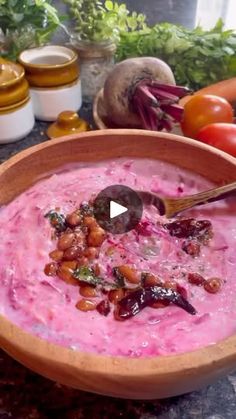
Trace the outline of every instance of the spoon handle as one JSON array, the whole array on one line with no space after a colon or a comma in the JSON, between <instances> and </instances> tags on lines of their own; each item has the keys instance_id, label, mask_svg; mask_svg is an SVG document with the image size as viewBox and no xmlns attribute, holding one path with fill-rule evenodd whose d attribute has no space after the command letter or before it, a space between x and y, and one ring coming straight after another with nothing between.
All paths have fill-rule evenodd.
<instances>
[{"instance_id":1,"label":"spoon handle","mask_svg":"<svg viewBox=\"0 0 236 419\"><path fill-rule=\"evenodd\" d=\"M165 214L167 217L171 217L186 209L189 209L195 206L209 203L217 201L234 195L233 192L236 192L236 182L206 191L194 195L178 198L162 198L165 208Z\"/></svg>"}]
</instances>

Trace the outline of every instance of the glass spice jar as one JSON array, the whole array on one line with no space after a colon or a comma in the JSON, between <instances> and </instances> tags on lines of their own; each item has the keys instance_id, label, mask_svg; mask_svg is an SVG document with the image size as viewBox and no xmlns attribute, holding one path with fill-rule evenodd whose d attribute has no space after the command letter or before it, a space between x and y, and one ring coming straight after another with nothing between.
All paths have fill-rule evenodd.
<instances>
[{"instance_id":1,"label":"glass spice jar","mask_svg":"<svg viewBox=\"0 0 236 419\"><path fill-rule=\"evenodd\" d=\"M81 73L82 93L84 103L85 102L91 102L97 93L104 85L104 83L108 75L114 66L115 60L116 45L112 41L94 42L87 41L78 39L78 36L72 34L71 38L71 42L77 53L78 53Z\"/></svg>"}]
</instances>

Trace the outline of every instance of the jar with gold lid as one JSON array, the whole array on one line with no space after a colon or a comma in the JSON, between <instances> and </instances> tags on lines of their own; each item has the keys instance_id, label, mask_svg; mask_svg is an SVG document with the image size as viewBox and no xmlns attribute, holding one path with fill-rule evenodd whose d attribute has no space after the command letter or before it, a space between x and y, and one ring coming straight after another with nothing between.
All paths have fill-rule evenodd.
<instances>
[{"instance_id":1,"label":"jar with gold lid","mask_svg":"<svg viewBox=\"0 0 236 419\"><path fill-rule=\"evenodd\" d=\"M6 60L0 57L0 143L8 143L20 140L28 134L29 134L34 125L34 119L32 103L29 94L29 87L27 82L25 79L25 73L23 68L17 64Z\"/></svg>"},{"instance_id":2,"label":"jar with gold lid","mask_svg":"<svg viewBox=\"0 0 236 419\"><path fill-rule=\"evenodd\" d=\"M80 74L77 54L71 49L63 46L51 45L24 50L20 55L18 60L25 70L27 79L30 86L30 93L32 98L35 117L40 120L47 121L56 121L58 115L65 110L69 109L76 112L80 109L82 102Z\"/></svg>"}]
</instances>

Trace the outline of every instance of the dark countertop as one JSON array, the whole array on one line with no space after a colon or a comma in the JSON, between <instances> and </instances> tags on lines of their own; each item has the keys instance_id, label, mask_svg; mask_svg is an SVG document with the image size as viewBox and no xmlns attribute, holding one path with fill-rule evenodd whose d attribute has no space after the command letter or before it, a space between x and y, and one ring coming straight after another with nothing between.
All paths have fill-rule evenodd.
<instances>
[{"instance_id":1,"label":"dark countertop","mask_svg":"<svg viewBox=\"0 0 236 419\"><path fill-rule=\"evenodd\" d=\"M19 142L11 143L4 145L0 145L0 163L1 163L13 155L17 153L26 148L48 140L48 138L46 134L46 130L49 124L45 122L37 121L33 129L29 135ZM88 121L92 125L92 108L91 104L85 104L80 111L80 116ZM0 418L1 419L1 415Z\"/></svg>"},{"instance_id":2,"label":"dark countertop","mask_svg":"<svg viewBox=\"0 0 236 419\"><path fill-rule=\"evenodd\" d=\"M45 419L49 418L62 419L109 419L113 418L142 419L236 419L236 372L228 376L208 387L186 395L169 399L144 402L140 401L121 400L99 396L70 389L52 382L34 373L17 363L0 350L0 419L12 418L17 419ZM139 11L146 12L151 22L165 20L193 27L196 20L197 0L149 0L145 3L141 0L128 0L127 4ZM45 130L48 124L41 122L37 122L34 129L28 137L17 143L0 146L0 163L14 154L25 148L46 140ZM210 4L213 9L217 6L220 14L224 13L228 1L220 0L203 1L199 0L199 5ZM81 116L91 120L91 105L86 105L81 112ZM54 1L57 5L60 1Z\"/></svg>"}]
</instances>

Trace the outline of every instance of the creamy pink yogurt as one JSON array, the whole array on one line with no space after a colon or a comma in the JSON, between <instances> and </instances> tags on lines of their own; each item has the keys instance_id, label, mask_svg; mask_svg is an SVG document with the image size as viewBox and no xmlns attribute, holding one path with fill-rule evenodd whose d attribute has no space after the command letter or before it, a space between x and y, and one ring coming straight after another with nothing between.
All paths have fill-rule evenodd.
<instances>
[{"instance_id":1,"label":"creamy pink yogurt","mask_svg":"<svg viewBox=\"0 0 236 419\"><path fill-rule=\"evenodd\" d=\"M1 233L0 250L0 313L25 330L51 342L82 351L123 356L139 357L172 354L190 351L220 341L236 332L236 282L235 278L236 260L236 223L235 219L236 203L231 201L206 206L186 212L186 216L193 216L199 219L207 219L212 222L214 234L209 246L203 246L199 258L193 258L181 250L178 239L160 233L155 224L161 219L154 208L144 208L143 219L149 222L150 235L146 236L133 231L123 235L109 236L102 246L98 263L101 265L103 276L107 279L111 278L111 267L123 264L132 265L140 271L149 271L166 280L174 279L188 290L188 300L197 309L197 315L192 316L176 306L171 305L162 309L146 308L134 318L121 322L115 321L112 312L106 317L100 315L97 311L82 312L74 307L79 298L78 288L65 283L57 277L47 277L44 273L44 267L49 261L49 252L55 249L55 241L51 240L52 230L48 221L44 216L49 210L59 207L62 213L68 213L109 185L122 184L138 189L147 189L164 195L177 196L194 193L211 187L210 183L201 177L165 163L144 159L118 159L94 164L75 165L36 184L5 207L0 209L0 229ZM225 282L219 294L209 294L201 287L193 286L186 281L187 272L197 272L206 277L221 277Z\"/></svg>"}]
</instances>

